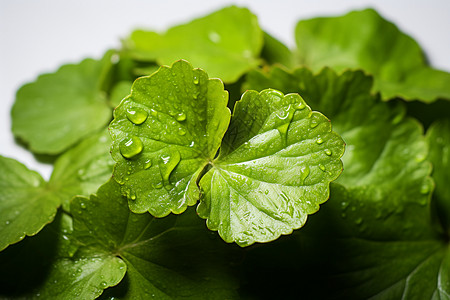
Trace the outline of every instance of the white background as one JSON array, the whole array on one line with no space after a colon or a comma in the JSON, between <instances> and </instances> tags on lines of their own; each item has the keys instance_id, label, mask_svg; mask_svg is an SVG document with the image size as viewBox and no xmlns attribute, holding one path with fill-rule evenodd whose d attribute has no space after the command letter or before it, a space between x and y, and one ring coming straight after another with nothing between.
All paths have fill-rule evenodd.
<instances>
[{"instance_id":1,"label":"white background","mask_svg":"<svg viewBox=\"0 0 450 300\"><path fill-rule=\"evenodd\" d=\"M31 169L39 171L47 180L51 172L51 166L37 162L31 153L15 143L11 130L10 112L14 99L16 90L24 83L35 80L39 74L54 71L63 63L75 63L86 57L100 58L107 49L120 47L120 38L127 36L132 29L140 27L161 31L231 4L248 7L258 18L262 28L290 46L294 47L294 28L298 20L317 16L340 15L355 9L374 8L383 16L394 23L419 42L434 67L450 72L450 0L428 0L424 1L404 0L384 0L370 1L344 0L310 1L278 0L230 1L196 0L183 1L117 0L0 0L0 155L14 158L25 164Z\"/></svg>"}]
</instances>

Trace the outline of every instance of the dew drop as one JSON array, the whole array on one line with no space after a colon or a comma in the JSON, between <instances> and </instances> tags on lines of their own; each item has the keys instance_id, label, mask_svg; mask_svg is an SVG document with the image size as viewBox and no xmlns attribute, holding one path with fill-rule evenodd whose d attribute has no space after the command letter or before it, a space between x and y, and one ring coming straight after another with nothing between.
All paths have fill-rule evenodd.
<instances>
[{"instance_id":1,"label":"dew drop","mask_svg":"<svg viewBox=\"0 0 450 300\"><path fill-rule=\"evenodd\" d=\"M153 117L157 117L158 115L158 111L157 111L153 109L151 109L151 114Z\"/></svg>"},{"instance_id":2,"label":"dew drop","mask_svg":"<svg viewBox=\"0 0 450 300\"><path fill-rule=\"evenodd\" d=\"M309 176L310 172L310 168L307 166L303 166L301 169L301 174L300 176L301 182L302 185L308 176Z\"/></svg>"},{"instance_id":3,"label":"dew drop","mask_svg":"<svg viewBox=\"0 0 450 300\"><path fill-rule=\"evenodd\" d=\"M326 149L324 150L326 155L331 156L332 155L332 151L328 149Z\"/></svg>"},{"instance_id":4,"label":"dew drop","mask_svg":"<svg viewBox=\"0 0 450 300\"><path fill-rule=\"evenodd\" d=\"M198 83L199 85L199 78L196 76L194 76L193 79L193 83L197 85Z\"/></svg>"},{"instance_id":5,"label":"dew drop","mask_svg":"<svg viewBox=\"0 0 450 300\"><path fill-rule=\"evenodd\" d=\"M322 138L319 137L316 141L316 143L320 145L321 144L324 142Z\"/></svg>"},{"instance_id":6,"label":"dew drop","mask_svg":"<svg viewBox=\"0 0 450 300\"><path fill-rule=\"evenodd\" d=\"M104 280L102 283L101 281L101 285L103 288L107 287L107 284Z\"/></svg>"},{"instance_id":7,"label":"dew drop","mask_svg":"<svg viewBox=\"0 0 450 300\"><path fill-rule=\"evenodd\" d=\"M80 206L82 209L86 209L87 206L86 205L83 201L82 203L81 201Z\"/></svg>"},{"instance_id":8,"label":"dew drop","mask_svg":"<svg viewBox=\"0 0 450 300\"><path fill-rule=\"evenodd\" d=\"M320 170L325 171L325 166L324 166L321 164L318 165L318 166Z\"/></svg>"},{"instance_id":9,"label":"dew drop","mask_svg":"<svg viewBox=\"0 0 450 300\"><path fill-rule=\"evenodd\" d=\"M180 121L185 121L186 119L186 114L183 112L179 113L178 113L175 118L176 118L177 121L182 122Z\"/></svg>"},{"instance_id":10,"label":"dew drop","mask_svg":"<svg viewBox=\"0 0 450 300\"><path fill-rule=\"evenodd\" d=\"M7 225L11 224L10 223L10 221L8 220L4 223Z\"/></svg>"},{"instance_id":11,"label":"dew drop","mask_svg":"<svg viewBox=\"0 0 450 300\"><path fill-rule=\"evenodd\" d=\"M295 107L296 110L301 110L305 108L307 106L302 102L301 102L296 106Z\"/></svg>"},{"instance_id":12,"label":"dew drop","mask_svg":"<svg viewBox=\"0 0 450 300\"><path fill-rule=\"evenodd\" d=\"M151 186L153 186L153 188L157 189L161 189L163 187L163 183L161 182L157 182L159 183L155 183Z\"/></svg>"},{"instance_id":13,"label":"dew drop","mask_svg":"<svg viewBox=\"0 0 450 300\"><path fill-rule=\"evenodd\" d=\"M159 163L159 165L160 173L165 185L170 183L169 182L169 178L171 173L175 168L177 166L181 159L180 153L175 149L176 150L172 150L170 154L161 156Z\"/></svg>"},{"instance_id":14,"label":"dew drop","mask_svg":"<svg viewBox=\"0 0 450 300\"><path fill-rule=\"evenodd\" d=\"M182 136L184 136L186 134L186 130L185 129L180 127L178 131L178 134Z\"/></svg>"},{"instance_id":15,"label":"dew drop","mask_svg":"<svg viewBox=\"0 0 450 300\"><path fill-rule=\"evenodd\" d=\"M140 108L129 108L128 110L127 108L126 114L127 118L133 123L137 125L139 125L145 122L148 116L148 112Z\"/></svg>"},{"instance_id":16,"label":"dew drop","mask_svg":"<svg viewBox=\"0 0 450 300\"><path fill-rule=\"evenodd\" d=\"M269 190L265 190L264 193L266 195L268 195L269 194Z\"/></svg>"},{"instance_id":17,"label":"dew drop","mask_svg":"<svg viewBox=\"0 0 450 300\"><path fill-rule=\"evenodd\" d=\"M318 124L317 120L313 120L315 119L311 120L310 127L313 128L317 127L318 125Z\"/></svg>"},{"instance_id":18,"label":"dew drop","mask_svg":"<svg viewBox=\"0 0 450 300\"><path fill-rule=\"evenodd\" d=\"M221 41L221 37L217 32L213 31L211 31L208 35L208 39L209 37L210 41L217 44L218 43Z\"/></svg>"},{"instance_id":19,"label":"dew drop","mask_svg":"<svg viewBox=\"0 0 450 300\"><path fill-rule=\"evenodd\" d=\"M144 169L149 169L152 165L152 161L153 160L149 159L145 161L144 165Z\"/></svg>"},{"instance_id":20,"label":"dew drop","mask_svg":"<svg viewBox=\"0 0 450 300\"><path fill-rule=\"evenodd\" d=\"M119 146L122 156L128 159L132 158L142 152L143 148L143 146L142 142L139 137L135 136L134 136L127 138L122 141Z\"/></svg>"}]
</instances>

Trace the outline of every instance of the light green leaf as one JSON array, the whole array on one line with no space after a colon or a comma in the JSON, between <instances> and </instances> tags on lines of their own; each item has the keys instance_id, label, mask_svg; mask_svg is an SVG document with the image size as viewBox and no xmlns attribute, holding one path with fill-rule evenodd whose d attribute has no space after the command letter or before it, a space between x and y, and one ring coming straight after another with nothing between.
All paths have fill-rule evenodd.
<instances>
[{"instance_id":1,"label":"light green leaf","mask_svg":"<svg viewBox=\"0 0 450 300\"><path fill-rule=\"evenodd\" d=\"M124 98L130 94L132 83L131 81L119 81L113 88L111 92L110 98L110 102L113 108L117 107Z\"/></svg>"},{"instance_id":2,"label":"light green leaf","mask_svg":"<svg viewBox=\"0 0 450 300\"><path fill-rule=\"evenodd\" d=\"M156 61L161 65L169 64L180 59L185 59L191 62L194 66L206 69L210 76L220 78L227 83L236 81L246 72L259 64L258 57L263 45L263 33L258 24L256 16L247 9L230 6L206 16L192 21L186 24L173 27L163 34L140 30L134 31L125 42L125 47L135 59L149 61Z\"/></svg>"},{"instance_id":3,"label":"light green leaf","mask_svg":"<svg viewBox=\"0 0 450 300\"><path fill-rule=\"evenodd\" d=\"M278 40L266 32L264 32L264 45L261 53L261 57L265 60L266 63L270 65L277 64L281 64L288 68L293 67L294 63L294 58L293 54L288 47Z\"/></svg>"},{"instance_id":4,"label":"light green leaf","mask_svg":"<svg viewBox=\"0 0 450 300\"><path fill-rule=\"evenodd\" d=\"M64 209L69 212L71 199L76 195L81 195L88 196L93 193L110 178L112 173L114 162L111 158L109 150L111 143L111 139L108 132L105 128L103 131L92 136L84 140L79 144L62 155L56 160L53 172L49 181L49 187L54 193L54 195L60 198Z\"/></svg>"},{"instance_id":5,"label":"light green leaf","mask_svg":"<svg viewBox=\"0 0 450 300\"><path fill-rule=\"evenodd\" d=\"M433 178L436 183L435 191L433 196L436 202L438 215L443 223L444 231L450 232L450 185L449 187L450 177L449 169L450 167L450 119L442 119L434 122L430 127L427 132L426 138L430 148L429 160L433 163Z\"/></svg>"},{"instance_id":6,"label":"light green leaf","mask_svg":"<svg viewBox=\"0 0 450 300\"><path fill-rule=\"evenodd\" d=\"M50 190L46 187L46 183L39 174L26 168L24 165L12 159L0 156L0 251L4 249L9 245L21 241L26 235L31 236L37 234L44 226L52 221L60 204L59 198L52 194Z\"/></svg>"},{"instance_id":7,"label":"light green leaf","mask_svg":"<svg viewBox=\"0 0 450 300\"><path fill-rule=\"evenodd\" d=\"M246 92L236 104L229 130L222 143L220 156L212 164L213 168L201 179L200 184L204 191L205 196L201 201L198 208L199 215L207 220L208 229L218 230L223 239L228 242L236 241L239 245L244 246L257 242L271 241L283 234L288 234L304 225L308 214L312 214L319 209L319 205L327 200L329 194L328 187L330 182L338 177L342 170L342 163L340 159L344 150L344 143L336 133L332 132L329 120L318 112L312 112L303 100L298 94L284 95L276 90L265 90L260 93L253 91Z\"/></svg>"},{"instance_id":8,"label":"light green leaf","mask_svg":"<svg viewBox=\"0 0 450 300\"><path fill-rule=\"evenodd\" d=\"M164 66L156 73L148 77L142 77L134 82L132 92L116 109L114 114L115 118L109 127L113 140L112 155L117 164L114 171L114 179L123 185L122 191L129 199L129 205L132 211L140 213L147 211L160 218L172 212L180 213L197 202L200 195L197 183L200 174L205 166L214 159L224 134L229 124L230 112L227 107L227 92L223 90L223 83L216 79L209 79L206 73L199 69L194 69L187 61L178 61L171 67Z\"/></svg>"},{"instance_id":9,"label":"light green leaf","mask_svg":"<svg viewBox=\"0 0 450 300\"><path fill-rule=\"evenodd\" d=\"M74 215L74 236L84 245L96 250L100 253L105 252L119 257L122 262L126 263L127 274L125 299L143 299L151 296L157 299L172 299L176 298L199 299L222 299L235 297L235 286L227 271L230 256L225 253L220 241L211 239L210 233L204 229L202 222L192 210L180 216L172 215L162 219L157 219L148 214L137 215L130 212L127 206L127 201L120 193L120 187L115 181L110 181L99 189L96 195L92 195L89 199L82 197L75 198L70 209Z\"/></svg>"},{"instance_id":10,"label":"light green leaf","mask_svg":"<svg viewBox=\"0 0 450 300\"><path fill-rule=\"evenodd\" d=\"M374 76L374 91L381 92L382 98L386 100L397 97L401 97L407 100L420 100L426 102L431 102L441 98L450 99L450 74L445 72L433 69L427 65L424 54L416 42L410 37L403 33L393 24L385 20L375 11L371 9L356 11L340 17L316 18L298 22L296 29L296 36L299 63L317 70L325 66L331 67L340 71L349 68L361 68Z\"/></svg>"},{"instance_id":11,"label":"light green leaf","mask_svg":"<svg viewBox=\"0 0 450 300\"><path fill-rule=\"evenodd\" d=\"M111 55L109 51L102 60L87 59L76 65L72 64L63 66L55 73L42 75L34 82L24 85L18 90L15 103L12 109L12 130L15 136L26 142L34 153L59 154L83 138L106 126L111 117L111 110L108 105L102 86L106 76L106 72L111 68Z\"/></svg>"},{"instance_id":12,"label":"light green leaf","mask_svg":"<svg viewBox=\"0 0 450 300\"><path fill-rule=\"evenodd\" d=\"M277 269L281 265L289 265L289 269L307 269L312 271L305 274L286 272L287 276L250 277L262 271L257 267L248 277L255 281L248 286L288 281L303 282L310 292L304 296L325 299L427 299L447 297L449 289L447 282L449 270L448 238L436 230L430 207L431 193L434 185L430 177L431 165L427 160L428 150L420 124L405 115L405 108L397 102L386 103L370 94L372 79L360 71L346 71L339 75L327 68L315 75L307 69L299 69L282 77L289 81L278 82L288 89L297 86L299 91L312 107L321 110L333 119L333 129L341 135L348 146L343 158L345 170L337 181L343 185L332 185L331 198L317 215L312 217L307 226L293 240L266 250L265 255L281 258L271 262L272 266L265 265L266 270L277 270L277 274L285 274ZM298 291L298 287L284 291L276 296L288 298ZM249 268L262 264L260 254L255 253ZM251 84L258 84L258 78L267 79L272 75L260 74L252 77ZM261 80L258 87L264 87L265 80ZM283 73L280 69L272 74ZM324 285L331 288L323 289Z\"/></svg>"},{"instance_id":13,"label":"light green leaf","mask_svg":"<svg viewBox=\"0 0 450 300\"><path fill-rule=\"evenodd\" d=\"M315 76L309 69L301 68L289 73L281 69L273 70L269 75L259 74L250 75L247 84L247 88L264 88L274 75L285 80L275 81L277 88L284 89L288 92L297 92L302 95L312 108L321 111L332 119L334 130L342 136L347 145L347 150L343 158L345 171L337 181L348 188L359 187L363 188L380 202L395 195L398 201L416 201L420 204L427 203L434 185L429 177L431 166L427 159L427 146L423 136L423 130L416 120L405 117L405 107L399 103L384 103L370 93L372 82L372 78L359 71L346 71L339 75L327 67ZM397 186L407 186L413 194L419 196L411 198L398 189ZM407 173L409 180L404 180Z\"/></svg>"}]
</instances>

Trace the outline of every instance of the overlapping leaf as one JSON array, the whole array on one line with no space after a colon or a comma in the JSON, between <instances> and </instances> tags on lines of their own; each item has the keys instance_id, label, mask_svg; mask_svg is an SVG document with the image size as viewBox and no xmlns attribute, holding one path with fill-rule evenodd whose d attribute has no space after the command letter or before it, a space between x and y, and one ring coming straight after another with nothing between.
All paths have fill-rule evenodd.
<instances>
[{"instance_id":1,"label":"overlapping leaf","mask_svg":"<svg viewBox=\"0 0 450 300\"><path fill-rule=\"evenodd\" d=\"M108 52L102 60L87 59L78 64L64 65L56 73L40 75L36 81L23 86L18 90L15 103L12 109L12 130L14 134L28 144L32 152L50 154L59 154L80 140L106 126L111 118L111 110L106 100L106 96L102 88L107 72L111 67L111 52Z\"/></svg>"},{"instance_id":2,"label":"overlapping leaf","mask_svg":"<svg viewBox=\"0 0 450 300\"><path fill-rule=\"evenodd\" d=\"M109 150L111 143L111 139L108 132L105 128L103 131L92 136L84 140L79 144L62 155L56 160L53 172L49 181L49 187L57 197L61 198L62 206L66 211L70 211L70 202L75 195L81 195L88 196L94 192L111 177L114 162L111 158Z\"/></svg>"},{"instance_id":3,"label":"overlapping leaf","mask_svg":"<svg viewBox=\"0 0 450 300\"><path fill-rule=\"evenodd\" d=\"M223 89L223 84L218 80L209 79L206 73L199 69L192 69L191 65L184 61L177 61L171 68L163 67L154 75L138 79L133 85L132 94L117 107L114 114L115 118L110 127L113 141L112 154L117 163L114 173L114 179L123 185L122 192L128 196L131 210L140 213L148 211L159 218L172 212L181 214L189 205L193 205L199 200L200 192L197 186L199 175L207 164L214 159L229 122L230 113L227 107L227 93Z\"/></svg>"},{"instance_id":4,"label":"overlapping leaf","mask_svg":"<svg viewBox=\"0 0 450 300\"><path fill-rule=\"evenodd\" d=\"M17 242L21 240L26 236L32 236L39 232L44 226L52 221L60 204L60 199L57 197L47 188L46 183L39 174L26 168L24 165L12 159L0 156L0 250L4 249L9 245Z\"/></svg>"},{"instance_id":5,"label":"overlapping leaf","mask_svg":"<svg viewBox=\"0 0 450 300\"><path fill-rule=\"evenodd\" d=\"M442 119L434 122L427 131L427 139L430 149L429 159L433 164L433 174L432 176L436 184L434 199L436 202L438 214L444 227L444 231L449 232L450 226L450 187L448 183L450 182L450 175L449 171L450 165L450 119Z\"/></svg>"},{"instance_id":6,"label":"overlapping leaf","mask_svg":"<svg viewBox=\"0 0 450 300\"><path fill-rule=\"evenodd\" d=\"M384 100L399 97L408 100L420 100L426 102L431 102L441 98L450 99L450 74L445 72L433 69L426 62L425 57L417 43L410 37L401 32L395 25L383 19L378 13L371 9L360 11L355 11L341 17L319 18L301 21L296 25L296 38L299 63L318 70L325 66L331 67L337 70L343 70L347 68L361 68L374 76L374 91L380 91Z\"/></svg>"},{"instance_id":7,"label":"overlapping leaf","mask_svg":"<svg viewBox=\"0 0 450 300\"><path fill-rule=\"evenodd\" d=\"M281 75L284 80L277 83L290 91L299 90L313 108L320 108L332 118L335 130L342 135L347 144L347 150L343 158L345 171L338 180L342 185L334 185L331 198L318 215L313 217L308 226L293 240L266 250L274 257L282 257L276 252L285 253L290 249L292 255L283 257L273 263L273 268L285 264L298 269L309 269L308 275L287 273L291 277L309 287L310 297L338 299L366 299L371 297L385 299L430 299L448 296L449 255L445 238L436 229L430 209L430 200L433 184L430 178L431 166L426 159L428 152L422 129L414 120L407 118L403 107L394 103L383 103L375 96L370 96L371 78L360 72L347 71L339 75L326 68L316 76L306 69L299 69L290 74L278 68L269 75L252 73L247 85L262 88L273 74ZM295 280L284 277L277 278L269 276L266 280ZM249 268L260 262L256 253ZM285 296L295 295L296 290L286 290ZM300 260L295 263L296 257L308 257L308 261ZM319 289L317 284L326 285L327 289ZM261 272L257 267L254 274Z\"/></svg>"},{"instance_id":8,"label":"overlapping leaf","mask_svg":"<svg viewBox=\"0 0 450 300\"><path fill-rule=\"evenodd\" d=\"M312 112L298 94L284 95L276 90L265 90L260 93L253 91L246 92L240 101L236 103L231 124L222 144L220 156L212 163L213 168L201 179L200 184L205 194L198 208L199 215L207 219L207 225L212 230L218 230L223 239L228 242L235 241L242 246L258 242L270 241L301 227L305 222L308 215L317 211L320 204L326 201L329 195L328 187L330 182L338 177L342 169L341 157L344 150L344 145L340 137L332 131L329 120L320 113Z\"/></svg>"},{"instance_id":9,"label":"overlapping leaf","mask_svg":"<svg viewBox=\"0 0 450 300\"><path fill-rule=\"evenodd\" d=\"M189 61L195 66L205 68L212 77L219 77L225 82L234 82L247 71L258 65L258 57L263 45L263 33L258 24L256 16L247 9L230 6L201 18L194 20L189 23L173 27L163 34L140 30L134 31L125 42L125 48L129 50L130 54L138 60L151 61L157 61L160 65L169 64L180 59L185 59Z\"/></svg>"},{"instance_id":10,"label":"overlapping leaf","mask_svg":"<svg viewBox=\"0 0 450 300\"><path fill-rule=\"evenodd\" d=\"M133 86L132 94L121 103L115 112L115 118L110 127L113 139L112 154L117 163L114 174L114 179L123 185L122 190L129 199L130 208L136 212L148 211L156 216L165 216L170 212L181 213L190 205L194 205L201 195L197 185L199 181L205 197L198 209L199 214L206 219L210 229L217 230L227 242L235 241L244 246L257 242L270 241L303 225L307 215L317 211L319 204L327 200L329 182L337 178L341 171L340 158L343 152L343 142L331 129L328 119L318 113L312 113L299 95L285 95L273 90L267 90L261 93L247 92L237 106L227 136L221 141L229 122L229 111L226 106L226 95L221 84L215 80L209 80L203 71L192 68L187 62L178 61L171 68L163 67L152 76L138 79ZM139 113L141 117L137 120L129 112ZM221 155L214 159L221 142Z\"/></svg>"}]
</instances>

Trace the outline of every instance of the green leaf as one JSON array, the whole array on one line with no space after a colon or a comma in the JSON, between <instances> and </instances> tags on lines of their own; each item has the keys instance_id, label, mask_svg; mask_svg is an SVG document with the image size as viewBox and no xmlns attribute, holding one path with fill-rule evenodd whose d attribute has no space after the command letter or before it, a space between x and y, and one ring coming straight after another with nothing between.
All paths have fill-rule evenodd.
<instances>
[{"instance_id":1,"label":"green leaf","mask_svg":"<svg viewBox=\"0 0 450 300\"><path fill-rule=\"evenodd\" d=\"M0 156L0 251L4 249L9 245L18 242L23 239L26 235L31 236L37 234L44 226L52 221L60 204L59 198L52 194L46 186L45 182L39 174L26 168L24 165L12 159Z\"/></svg>"},{"instance_id":2,"label":"green leaf","mask_svg":"<svg viewBox=\"0 0 450 300\"><path fill-rule=\"evenodd\" d=\"M219 240L211 239L210 233L204 229L201 221L192 210L181 216L171 216L161 219L157 219L147 214L136 215L130 212L127 206L126 199L120 195L120 187L115 181L110 181L99 189L96 195L92 195L89 199L82 197L75 198L70 208L74 215L74 235L83 245L100 252L105 252L119 257L126 265L127 270L126 295L123 299L142 299L150 296L161 299L186 298L190 299L235 298L234 283L227 271L230 257L225 255L224 249Z\"/></svg>"},{"instance_id":3,"label":"green leaf","mask_svg":"<svg viewBox=\"0 0 450 300\"><path fill-rule=\"evenodd\" d=\"M431 102L441 98L450 99L450 74L445 72L433 69L427 65L424 54L416 42L410 37L403 33L393 24L385 20L375 11L371 9L356 11L340 17L316 18L298 22L296 29L296 38L298 50L298 62L317 71L326 65L340 71L349 68L361 68L374 76L374 91L381 92L382 98L386 100L400 96L406 100L413 100L417 99L426 102Z\"/></svg>"},{"instance_id":4,"label":"green leaf","mask_svg":"<svg viewBox=\"0 0 450 300\"><path fill-rule=\"evenodd\" d=\"M108 287L117 284L124 275L126 268L125 264L118 258L106 253L83 247L75 253L72 226L72 220L67 214L58 214L55 221L44 229L40 234L17 245L1 254L0 259L3 267L9 267L9 276L0 276L1 284L6 288L0 293L10 296L14 295L21 298L64 299L95 299Z\"/></svg>"},{"instance_id":5,"label":"green leaf","mask_svg":"<svg viewBox=\"0 0 450 300\"><path fill-rule=\"evenodd\" d=\"M394 207L395 211L378 214L380 205L369 193L358 194L362 188L351 191L337 184L331 184L331 197L321 209L320 213L312 217L302 231L280 242L272 243L266 248L257 249L248 256L248 261L242 268L246 271L245 278L250 278L249 284L242 289L253 295L258 295L260 286L287 284L285 289L266 290L264 296L269 298L272 294L282 298L290 298L298 294L299 289L305 292L305 298L329 299L447 299L449 294L450 253L446 239L435 232L430 219L430 210L428 205L416 205L414 200L404 205L393 206L396 196L386 199L384 205ZM403 186L396 186L411 197L416 197ZM274 259L267 263L268 256ZM295 270L308 270L308 272L299 272ZM298 283L291 287L288 283Z\"/></svg>"},{"instance_id":6,"label":"green leaf","mask_svg":"<svg viewBox=\"0 0 450 300\"><path fill-rule=\"evenodd\" d=\"M429 160L433 163L433 174L432 176L436 184L434 195L437 207L437 211L443 223L444 231L449 232L450 228L450 187L448 183L450 182L450 175L448 171L450 167L450 119L443 119L436 121L432 124L427 132L426 138L430 148Z\"/></svg>"},{"instance_id":7,"label":"green leaf","mask_svg":"<svg viewBox=\"0 0 450 300\"><path fill-rule=\"evenodd\" d=\"M264 32L264 45L261 53L261 57L265 60L266 63L270 65L277 64L281 64L289 68L293 67L294 63L294 58L293 54L288 47L278 40L266 32Z\"/></svg>"},{"instance_id":8,"label":"green leaf","mask_svg":"<svg viewBox=\"0 0 450 300\"><path fill-rule=\"evenodd\" d=\"M211 77L219 77L226 83L237 81L241 75L259 64L258 57L263 45L263 33L258 24L256 16L247 9L230 6L204 17L194 20L189 23L173 27L163 34L140 30L134 31L125 42L125 48L130 51L130 55L139 60L150 61L156 61L161 65L165 65L180 59L186 59L196 66L206 69Z\"/></svg>"},{"instance_id":9,"label":"green leaf","mask_svg":"<svg viewBox=\"0 0 450 300\"><path fill-rule=\"evenodd\" d=\"M27 143L34 153L59 154L80 140L106 126L111 118L111 111L106 100L106 96L102 89L106 73L111 67L111 55L109 51L102 60L87 59L76 65L72 64L62 66L56 73L40 75L35 82L24 85L18 90L15 103L12 109L12 130L15 136Z\"/></svg>"},{"instance_id":10,"label":"green leaf","mask_svg":"<svg viewBox=\"0 0 450 300\"><path fill-rule=\"evenodd\" d=\"M208 229L217 230L226 242L236 242L243 247L256 242L264 242L273 240L284 234L290 234L292 230L302 227L306 221L307 215L317 211L320 204L326 201L329 195L328 187L330 182L338 177L342 170L342 163L340 159L344 151L344 143L336 133L332 132L329 120L318 112L312 112L303 100L298 94L284 95L277 91L268 89L261 92L251 91L245 93L240 101L236 104L229 130L223 141L219 158L212 163L213 168L201 179L200 184L204 191L205 196L201 201L198 208L199 215L207 220Z\"/></svg>"},{"instance_id":11,"label":"green leaf","mask_svg":"<svg viewBox=\"0 0 450 300\"><path fill-rule=\"evenodd\" d=\"M110 98L110 102L113 108L117 107L124 98L130 94L132 83L131 81L119 81L113 88L111 92Z\"/></svg>"},{"instance_id":12,"label":"green leaf","mask_svg":"<svg viewBox=\"0 0 450 300\"><path fill-rule=\"evenodd\" d=\"M193 70L186 61L178 61L171 68L163 67L152 76L138 79L133 86L131 95L118 106L110 130L113 138L112 155L117 162L114 172L114 179L122 185L122 193L128 197L131 210L140 213L147 211L158 217L183 212L187 206L196 204L200 195L197 184L199 182L205 196L198 208L199 215L208 219L207 223L210 230L218 230L223 239L228 242L236 241L243 246L258 242L270 241L301 227L306 220L306 216L318 210L320 204L328 199L328 184L340 174L342 167L340 159L344 146L342 141L331 129L329 120L319 113L312 113L303 100L297 95L284 95L272 89L260 93L247 92L237 106L227 136L221 141L229 122L229 111L226 107L226 95L220 82L208 79L206 74L198 69ZM136 122L130 112L139 111L143 117ZM215 159L217 151L221 144L220 158ZM248 197L239 197L239 193ZM241 218L241 225L236 223Z\"/></svg>"},{"instance_id":13,"label":"green leaf","mask_svg":"<svg viewBox=\"0 0 450 300\"><path fill-rule=\"evenodd\" d=\"M113 121L110 125L110 131L113 139L112 156L117 163L114 172L114 179L123 185L122 192L129 197L130 210L140 213L148 211L159 218L172 212L181 214L189 205L193 205L199 200L200 192L196 183L200 174L209 161L213 161L229 122L230 113L227 107L227 93L223 89L223 85L218 79L209 79L206 73L199 69L192 69L191 65L185 61L178 61L171 67L164 66L156 73L148 77L143 77L135 81L132 88L132 93L116 108Z\"/></svg>"},{"instance_id":14,"label":"green leaf","mask_svg":"<svg viewBox=\"0 0 450 300\"><path fill-rule=\"evenodd\" d=\"M61 199L62 205L65 211L70 211L70 200L76 195L81 195L88 196L93 193L110 178L112 173L114 162L111 158L109 150L111 143L111 139L107 130L105 128L103 131L92 136L84 140L74 148L72 148L58 158L55 163L53 172L49 181L49 188Z\"/></svg>"},{"instance_id":15,"label":"green leaf","mask_svg":"<svg viewBox=\"0 0 450 300\"><path fill-rule=\"evenodd\" d=\"M367 299L371 297L385 299L430 299L439 295L444 298L448 293L447 281L450 256L448 252L447 238L436 231L430 208L430 200L433 182L429 176L432 168L427 160L428 150L422 127L414 120L405 116L404 106L394 102L385 103L370 93L372 78L359 71L346 71L339 75L330 69L325 69L316 75L307 69L298 69L291 73L279 69L268 74L260 73L251 75L246 85L263 88L273 75L282 75L283 80L275 81L282 87L300 92L314 109L319 109L332 118L334 130L342 136L348 146L343 158L345 170L336 182L343 185L332 185L331 198L317 215L312 217L305 228L292 240L263 251L266 256L281 258L271 262L271 266L265 265L267 275L276 270L277 278L270 276L264 279L256 275L262 271L258 267L246 277L254 277L248 287L289 282L302 282L311 293L304 296L325 299ZM256 252L246 268L250 269L262 263L262 256ZM298 291L298 287L277 293L278 297L290 298ZM291 273L292 269L308 269L307 274ZM289 265L286 273L278 269L280 265Z\"/></svg>"},{"instance_id":16,"label":"green leaf","mask_svg":"<svg viewBox=\"0 0 450 300\"><path fill-rule=\"evenodd\" d=\"M397 102L384 103L376 96L371 95L372 78L359 71L346 71L339 75L327 67L315 76L309 69L300 68L290 73L278 68L271 71L268 75L262 73L249 75L246 87L251 88L264 88L274 75L284 80L275 81L276 87L289 92L299 92L313 109L321 111L332 119L334 130L342 136L347 145L347 150L343 158L345 172L339 177L338 182L348 188L363 187L380 201L397 195L401 201L410 201L407 195L400 191L397 186L407 186L414 195L421 195L411 198L421 204L427 202L433 188L433 184L429 176L431 168L427 158L427 146L423 136L423 128L413 119L405 117L405 107ZM408 174L408 181L405 180L404 174Z\"/></svg>"}]
</instances>

